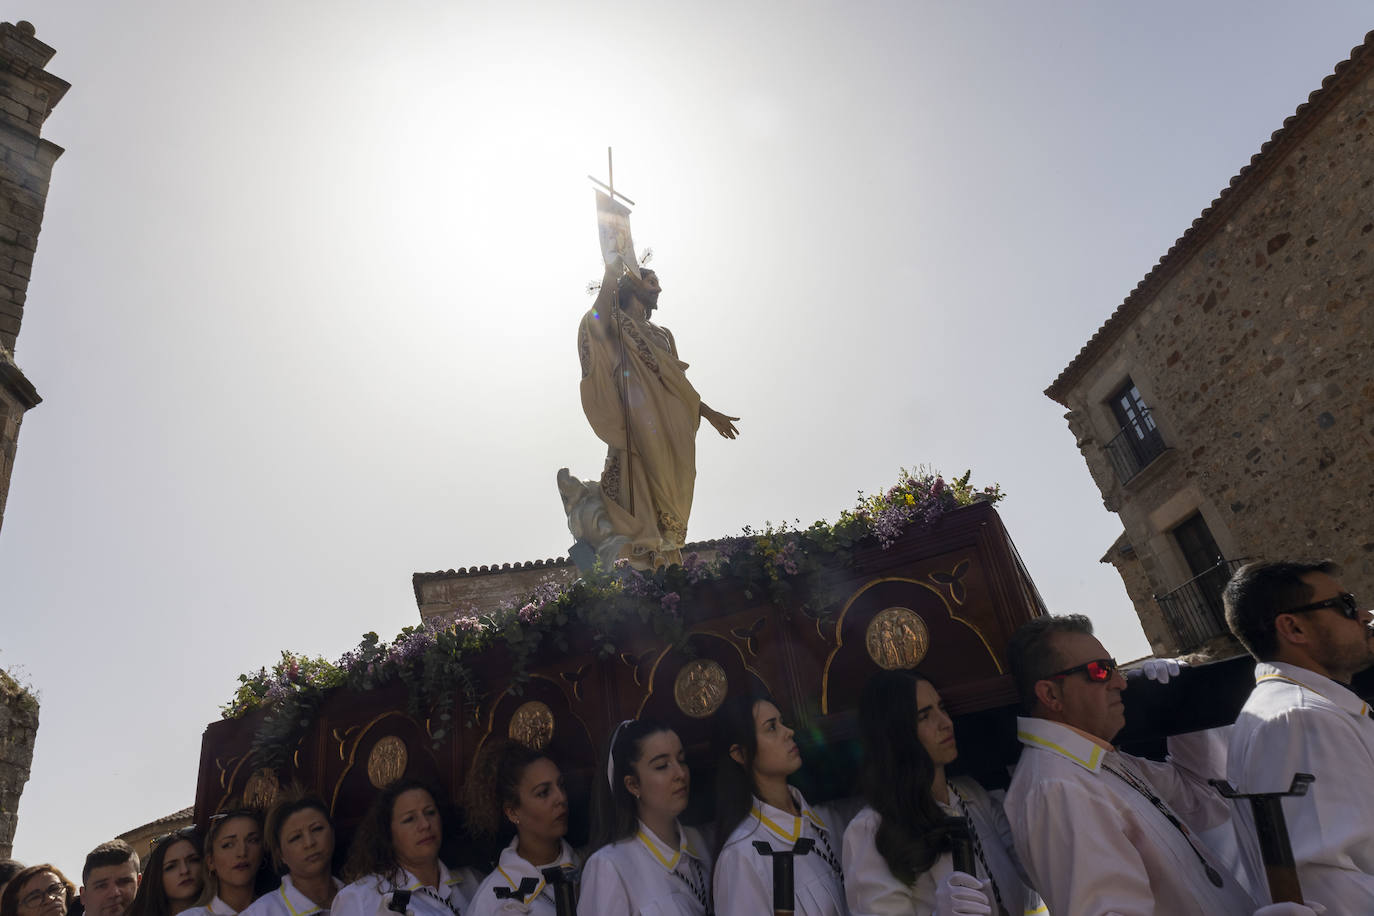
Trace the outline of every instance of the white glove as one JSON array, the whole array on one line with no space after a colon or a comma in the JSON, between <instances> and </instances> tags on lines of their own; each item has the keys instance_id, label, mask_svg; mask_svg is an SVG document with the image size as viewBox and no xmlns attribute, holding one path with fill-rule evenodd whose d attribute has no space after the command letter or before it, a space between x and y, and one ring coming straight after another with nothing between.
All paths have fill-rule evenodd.
<instances>
[{"instance_id":1,"label":"white glove","mask_svg":"<svg viewBox=\"0 0 1374 916\"><path fill-rule=\"evenodd\" d=\"M1151 658L1143 662L1142 667L1143 676L1148 680L1156 681L1162 684L1167 684L1171 678L1178 675L1182 664L1176 659L1161 659Z\"/></svg>"},{"instance_id":2,"label":"white glove","mask_svg":"<svg viewBox=\"0 0 1374 916\"><path fill-rule=\"evenodd\" d=\"M973 876L963 872L954 871L937 883L935 916L989 916L992 912L988 896L982 891L983 883Z\"/></svg>"},{"instance_id":3,"label":"white glove","mask_svg":"<svg viewBox=\"0 0 1374 916\"><path fill-rule=\"evenodd\" d=\"M1326 908L1321 904L1309 901L1305 904L1300 904L1288 902L1267 905L1255 911L1254 916L1318 916L1326 912Z\"/></svg>"}]
</instances>

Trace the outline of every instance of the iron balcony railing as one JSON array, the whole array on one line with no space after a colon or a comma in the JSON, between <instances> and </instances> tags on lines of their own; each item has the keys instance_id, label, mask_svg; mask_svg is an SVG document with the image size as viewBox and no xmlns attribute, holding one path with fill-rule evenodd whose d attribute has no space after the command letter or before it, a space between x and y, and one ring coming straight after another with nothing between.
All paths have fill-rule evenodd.
<instances>
[{"instance_id":1,"label":"iron balcony railing","mask_svg":"<svg viewBox=\"0 0 1374 916\"><path fill-rule=\"evenodd\" d=\"M1166 446L1157 428L1149 418L1149 409L1144 409L1140 419L1123 428L1106 445L1106 451L1120 482L1124 484L1136 476L1156 458L1166 450Z\"/></svg>"},{"instance_id":2,"label":"iron balcony railing","mask_svg":"<svg viewBox=\"0 0 1374 916\"><path fill-rule=\"evenodd\" d=\"M1222 593L1232 574L1246 560L1218 558L1216 564L1165 594L1154 596L1177 640L1180 653L1194 650L1210 639L1228 632L1222 600Z\"/></svg>"}]
</instances>

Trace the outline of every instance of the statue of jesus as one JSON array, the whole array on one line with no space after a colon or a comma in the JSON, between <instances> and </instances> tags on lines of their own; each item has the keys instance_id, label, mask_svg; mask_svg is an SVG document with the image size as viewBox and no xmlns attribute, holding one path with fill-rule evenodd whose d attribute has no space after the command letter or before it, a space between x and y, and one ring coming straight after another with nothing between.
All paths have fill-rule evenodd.
<instances>
[{"instance_id":1,"label":"statue of jesus","mask_svg":"<svg viewBox=\"0 0 1374 916\"><path fill-rule=\"evenodd\" d=\"M607 268L597 299L579 323L578 346L582 374L581 397L584 411L596 435L607 444L608 453L599 485L576 480L563 468L558 477L572 532L586 557L589 548L605 564L622 557L640 569L680 562L693 496L695 476L695 435L703 418L722 436L732 440L739 434L732 418L705 405L685 374L688 364L680 360L672 333L650 320L662 291L656 272L642 268L637 278L616 259Z\"/></svg>"}]
</instances>

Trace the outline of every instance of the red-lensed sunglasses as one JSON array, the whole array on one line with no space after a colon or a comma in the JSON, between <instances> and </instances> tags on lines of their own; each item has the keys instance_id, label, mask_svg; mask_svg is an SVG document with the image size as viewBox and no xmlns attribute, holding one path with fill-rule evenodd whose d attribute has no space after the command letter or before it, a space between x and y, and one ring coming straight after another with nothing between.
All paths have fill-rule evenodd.
<instances>
[{"instance_id":1,"label":"red-lensed sunglasses","mask_svg":"<svg viewBox=\"0 0 1374 916\"><path fill-rule=\"evenodd\" d=\"M1080 672L1084 673L1091 682L1105 682L1111 679L1119 667L1114 658L1092 660L1050 675L1046 679L1061 679Z\"/></svg>"}]
</instances>

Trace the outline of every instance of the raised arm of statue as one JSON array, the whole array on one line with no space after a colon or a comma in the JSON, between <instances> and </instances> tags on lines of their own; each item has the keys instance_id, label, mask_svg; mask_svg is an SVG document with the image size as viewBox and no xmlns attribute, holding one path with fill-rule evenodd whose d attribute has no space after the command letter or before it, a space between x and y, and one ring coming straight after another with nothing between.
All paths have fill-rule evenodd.
<instances>
[{"instance_id":1,"label":"raised arm of statue","mask_svg":"<svg viewBox=\"0 0 1374 916\"><path fill-rule=\"evenodd\" d=\"M607 265L598 292L597 296L592 308L595 313L606 316L608 320L602 324L604 328L611 328L610 320L612 311L615 306L615 295L619 278L625 270L618 260Z\"/></svg>"}]
</instances>

